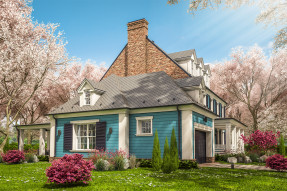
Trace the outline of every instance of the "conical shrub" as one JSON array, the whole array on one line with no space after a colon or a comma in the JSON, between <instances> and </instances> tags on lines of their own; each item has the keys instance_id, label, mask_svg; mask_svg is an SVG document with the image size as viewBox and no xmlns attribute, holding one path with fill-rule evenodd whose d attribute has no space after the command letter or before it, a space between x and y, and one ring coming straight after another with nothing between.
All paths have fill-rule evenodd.
<instances>
[{"instance_id":1,"label":"conical shrub","mask_svg":"<svg viewBox=\"0 0 287 191\"><path fill-rule=\"evenodd\" d=\"M171 166L170 155L170 151L167 137L166 136L164 148L163 160L162 169L163 173L170 173L172 171Z\"/></svg>"},{"instance_id":2,"label":"conical shrub","mask_svg":"<svg viewBox=\"0 0 287 191\"><path fill-rule=\"evenodd\" d=\"M178 169L179 167L179 162L178 153L177 142L174 128L173 128L171 137L170 150L170 156L171 166L171 170L174 171Z\"/></svg>"},{"instance_id":3,"label":"conical shrub","mask_svg":"<svg viewBox=\"0 0 287 191\"><path fill-rule=\"evenodd\" d=\"M159 171L161 168L162 163L161 154L159 141L158 134L157 130L156 129L154 140L153 146L152 161L152 168L155 170Z\"/></svg>"}]
</instances>

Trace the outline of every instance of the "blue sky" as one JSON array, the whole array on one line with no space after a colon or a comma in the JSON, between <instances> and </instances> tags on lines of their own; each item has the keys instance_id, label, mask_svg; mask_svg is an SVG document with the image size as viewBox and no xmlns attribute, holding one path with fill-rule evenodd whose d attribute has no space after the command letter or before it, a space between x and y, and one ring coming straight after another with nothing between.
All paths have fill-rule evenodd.
<instances>
[{"instance_id":1,"label":"blue sky","mask_svg":"<svg viewBox=\"0 0 287 191\"><path fill-rule=\"evenodd\" d=\"M126 24L131 21L143 18L147 19L149 23L149 37L167 53L175 52L190 49L196 49L197 56L204 58L205 63L213 63L227 58L232 48L239 46L247 47L256 44L264 48L267 53L271 51L272 39L277 29L270 27L264 27L264 25L255 23L255 18L259 11L256 7L244 7L234 10L227 9L211 10L205 10L200 12L194 16L187 12L189 1L181 1L180 4L173 6L168 5L166 0L107 0L103 1L87 0L34 0L32 4L34 9L33 16L36 21L46 23L60 23L60 30L64 31L66 39L68 42L67 49L70 56L74 56L80 58L84 61L90 59L98 64L105 62L109 67L127 42L127 29Z\"/></svg>"}]
</instances>

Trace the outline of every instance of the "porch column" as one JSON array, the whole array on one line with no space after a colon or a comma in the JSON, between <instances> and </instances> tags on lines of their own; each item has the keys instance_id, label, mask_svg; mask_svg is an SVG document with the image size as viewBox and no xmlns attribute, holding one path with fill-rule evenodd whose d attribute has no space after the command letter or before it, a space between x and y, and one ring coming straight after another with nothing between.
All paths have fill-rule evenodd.
<instances>
[{"instance_id":1,"label":"porch column","mask_svg":"<svg viewBox=\"0 0 287 191\"><path fill-rule=\"evenodd\" d=\"M244 143L242 139L241 140L241 151L244 152ZM240 132L240 136L243 135L244 135L244 129L241 129Z\"/></svg>"},{"instance_id":2,"label":"porch column","mask_svg":"<svg viewBox=\"0 0 287 191\"><path fill-rule=\"evenodd\" d=\"M39 155L45 155L45 129L40 129L39 144Z\"/></svg>"},{"instance_id":3,"label":"porch column","mask_svg":"<svg viewBox=\"0 0 287 191\"><path fill-rule=\"evenodd\" d=\"M50 117L51 126L50 131L50 157L55 157L55 140L56 142L55 137L56 130L55 127L56 129L55 123L55 119L52 117Z\"/></svg>"},{"instance_id":4,"label":"porch column","mask_svg":"<svg viewBox=\"0 0 287 191\"><path fill-rule=\"evenodd\" d=\"M50 151L50 131L47 131L47 139L46 137L47 143L47 151Z\"/></svg>"},{"instance_id":5,"label":"porch column","mask_svg":"<svg viewBox=\"0 0 287 191\"><path fill-rule=\"evenodd\" d=\"M232 137L231 130L231 124L229 123L230 124L226 124L226 151L229 151L230 153L231 149L231 141Z\"/></svg>"},{"instance_id":6,"label":"porch column","mask_svg":"<svg viewBox=\"0 0 287 191\"><path fill-rule=\"evenodd\" d=\"M240 128L238 127L236 127L236 149L237 153L241 152L241 148L240 133Z\"/></svg>"},{"instance_id":7,"label":"porch column","mask_svg":"<svg viewBox=\"0 0 287 191\"><path fill-rule=\"evenodd\" d=\"M219 133L220 132L219 129L216 129L217 133L216 132L217 135L216 140L217 138L216 143L219 144L220 144L219 139L220 141L219 136L220 136Z\"/></svg>"},{"instance_id":8,"label":"porch column","mask_svg":"<svg viewBox=\"0 0 287 191\"><path fill-rule=\"evenodd\" d=\"M224 133L222 129L221 131L221 145L222 145L226 144L224 143L225 141Z\"/></svg>"},{"instance_id":9,"label":"porch column","mask_svg":"<svg viewBox=\"0 0 287 191\"><path fill-rule=\"evenodd\" d=\"M231 149L233 154L236 149L236 127L232 127L231 130L232 137L231 135L232 138L231 143Z\"/></svg>"},{"instance_id":10,"label":"porch column","mask_svg":"<svg viewBox=\"0 0 287 191\"><path fill-rule=\"evenodd\" d=\"M24 131L25 130L21 129L19 131L19 146L18 147L19 151L24 151Z\"/></svg>"}]
</instances>

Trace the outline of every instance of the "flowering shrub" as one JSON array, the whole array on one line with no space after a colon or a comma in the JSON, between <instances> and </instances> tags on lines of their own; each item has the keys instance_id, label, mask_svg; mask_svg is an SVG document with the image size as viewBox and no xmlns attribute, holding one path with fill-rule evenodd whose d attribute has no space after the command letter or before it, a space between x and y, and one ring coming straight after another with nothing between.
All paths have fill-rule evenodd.
<instances>
[{"instance_id":1,"label":"flowering shrub","mask_svg":"<svg viewBox=\"0 0 287 191\"><path fill-rule=\"evenodd\" d=\"M109 170L110 163L106 160L100 159L99 158L95 164L95 169L98 171L105 171Z\"/></svg>"},{"instance_id":2,"label":"flowering shrub","mask_svg":"<svg viewBox=\"0 0 287 191\"><path fill-rule=\"evenodd\" d=\"M266 167L268 167L272 169L275 169L279 171L283 170L287 170L287 158L283 158L285 157L279 154L275 154L277 155L270 156L270 157L266 159Z\"/></svg>"},{"instance_id":3,"label":"flowering shrub","mask_svg":"<svg viewBox=\"0 0 287 191\"><path fill-rule=\"evenodd\" d=\"M68 155L64 155L61 159L56 160L51 164L53 165L46 170L46 175L48 178L48 182L59 184L70 183L75 183L82 182L86 184L87 182L91 180L91 172L94 168L92 161L86 161L83 159L83 155L79 154Z\"/></svg>"},{"instance_id":4,"label":"flowering shrub","mask_svg":"<svg viewBox=\"0 0 287 191\"><path fill-rule=\"evenodd\" d=\"M250 152L254 152L258 153L262 152L266 153L269 151L275 151L275 150L277 147L278 142L277 141L277 137L278 139L280 134L278 131L275 135L272 131L267 131L263 132L259 130L257 130L248 137L241 135L241 139L243 140L244 144L248 144L248 146L250 150Z\"/></svg>"},{"instance_id":5,"label":"flowering shrub","mask_svg":"<svg viewBox=\"0 0 287 191\"><path fill-rule=\"evenodd\" d=\"M110 163L109 168L109 170L123 170L128 168L129 166L129 161L127 158L129 157L127 153L126 155L126 152L122 150L111 151L101 149L103 150L95 150L91 155L91 157L90 157L96 166L96 168L99 164L101 167L102 163L98 164L98 161L105 160L109 162Z\"/></svg>"},{"instance_id":6,"label":"flowering shrub","mask_svg":"<svg viewBox=\"0 0 287 191\"><path fill-rule=\"evenodd\" d=\"M4 163L5 162L11 164L15 164L23 162L25 160L24 153L21 151L15 150L11 150L9 151L5 154L2 155L2 159Z\"/></svg>"},{"instance_id":7,"label":"flowering shrub","mask_svg":"<svg viewBox=\"0 0 287 191\"><path fill-rule=\"evenodd\" d=\"M108 150L100 149L102 150L95 150L92 154L91 152L91 157L90 157L93 162L96 163L98 159L109 160L107 161L112 162L115 157L118 156L122 156L124 158L128 158L128 156L125 151L121 150L112 151Z\"/></svg>"}]
</instances>

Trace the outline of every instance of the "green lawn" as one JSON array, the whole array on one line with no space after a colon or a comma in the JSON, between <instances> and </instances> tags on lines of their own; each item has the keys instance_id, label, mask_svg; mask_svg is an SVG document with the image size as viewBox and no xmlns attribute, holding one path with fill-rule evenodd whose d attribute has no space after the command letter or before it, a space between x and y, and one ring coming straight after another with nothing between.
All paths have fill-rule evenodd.
<instances>
[{"instance_id":1,"label":"green lawn","mask_svg":"<svg viewBox=\"0 0 287 191\"><path fill-rule=\"evenodd\" d=\"M207 168L188 170L179 170L175 173L169 174L158 173L146 168L142 168L130 170L122 171L93 172L92 181L87 185L75 185L67 187L63 187L51 184L45 184L47 180L45 176L45 169L51 164L43 162L30 164L9 165L0 164L0 190L67 190L150 190L232 190L287 190L287 173L248 170L230 169L225 169Z\"/></svg>"},{"instance_id":2,"label":"green lawn","mask_svg":"<svg viewBox=\"0 0 287 191\"><path fill-rule=\"evenodd\" d=\"M266 166L266 163L253 162L251 163L237 163L234 165L253 165L262 166ZM230 163L223 161L215 161L222 164L230 164Z\"/></svg>"}]
</instances>

